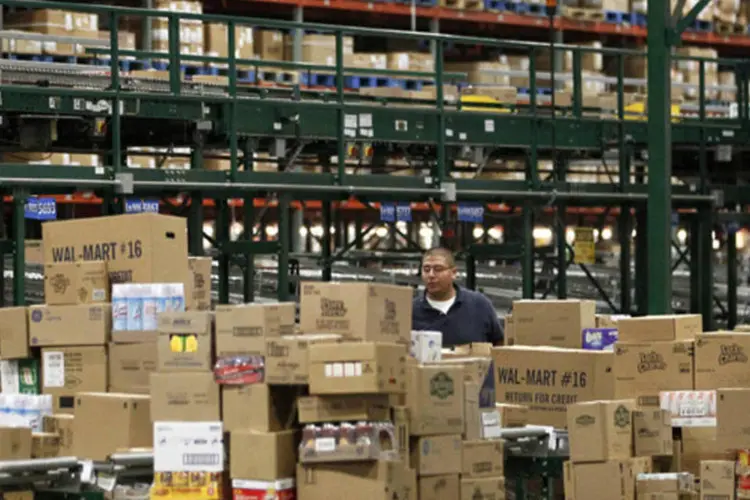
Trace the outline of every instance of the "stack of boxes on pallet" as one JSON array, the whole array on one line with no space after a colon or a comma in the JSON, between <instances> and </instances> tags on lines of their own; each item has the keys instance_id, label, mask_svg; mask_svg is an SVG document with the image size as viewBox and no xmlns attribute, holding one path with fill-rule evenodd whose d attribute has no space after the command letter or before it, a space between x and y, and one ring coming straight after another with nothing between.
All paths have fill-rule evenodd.
<instances>
[{"instance_id":1,"label":"stack of boxes on pallet","mask_svg":"<svg viewBox=\"0 0 750 500\"><path fill-rule=\"evenodd\" d=\"M701 498L729 498L742 497L748 441L741 409L750 403L750 382L747 369L750 335L741 331L703 333L699 316L684 315L618 319L614 327L584 330L583 347L598 349L608 345L612 352L599 353L607 358L604 371L595 376L579 361L576 368L561 365L562 351L555 362L537 357L549 369L526 373L525 385L529 385L529 373L535 373L533 386L545 377L551 386L555 380L579 388L574 398L556 390L558 401L566 397L569 404L559 415L567 422L570 445L570 460L565 466L565 497L577 500L690 498L700 492ZM527 310L516 303L511 321L511 336L518 344L520 331L525 339L531 338L524 325L530 318ZM520 377L502 366L498 358L498 400L516 393L502 391L520 384ZM582 398L579 393L593 384L597 393ZM525 398L535 402L547 399L536 393ZM561 337L545 341L560 346L564 343ZM544 316L541 309L530 321L535 325L538 316ZM552 307L545 316L553 317ZM530 421L535 422L533 406ZM545 340L541 335L533 343Z\"/></svg>"}]
</instances>

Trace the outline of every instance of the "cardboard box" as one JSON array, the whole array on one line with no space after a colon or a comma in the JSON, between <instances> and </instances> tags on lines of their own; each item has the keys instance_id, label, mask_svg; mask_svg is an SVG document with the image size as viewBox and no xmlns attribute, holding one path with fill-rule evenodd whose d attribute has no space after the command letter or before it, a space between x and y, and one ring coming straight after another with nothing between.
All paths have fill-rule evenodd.
<instances>
[{"instance_id":1,"label":"cardboard box","mask_svg":"<svg viewBox=\"0 0 750 500\"><path fill-rule=\"evenodd\" d=\"M718 332L714 333L702 333L696 336L695 343L695 390L708 390L722 388L737 388L750 387L750 364L748 356L750 352L750 334L733 332Z\"/></svg>"},{"instance_id":2,"label":"cardboard box","mask_svg":"<svg viewBox=\"0 0 750 500\"><path fill-rule=\"evenodd\" d=\"M106 348L102 346L74 346L72 347L50 347L41 349L42 369L42 393L52 395L54 412L72 413L75 405L75 395L80 392L107 392L108 361Z\"/></svg>"},{"instance_id":3,"label":"cardboard box","mask_svg":"<svg viewBox=\"0 0 750 500\"><path fill-rule=\"evenodd\" d=\"M750 389L719 389L717 392L717 402L716 407L717 419L716 436L717 444L725 449L736 449L750 448L750 429L747 425L742 409L747 408L750 404Z\"/></svg>"},{"instance_id":4,"label":"cardboard box","mask_svg":"<svg viewBox=\"0 0 750 500\"><path fill-rule=\"evenodd\" d=\"M42 432L32 432L32 447L31 452L32 458L38 459L45 458L51 458L59 456L60 448L60 436L54 433Z\"/></svg>"},{"instance_id":5,"label":"cardboard box","mask_svg":"<svg viewBox=\"0 0 750 500\"><path fill-rule=\"evenodd\" d=\"M28 358L24 359L0 360L0 393L11 394L29 394L36 395L40 393L40 366L39 359L35 358Z\"/></svg>"},{"instance_id":6,"label":"cardboard box","mask_svg":"<svg viewBox=\"0 0 750 500\"><path fill-rule=\"evenodd\" d=\"M292 335L266 340L265 368L265 383L277 385L307 385L309 381L309 346L318 343L337 343L341 340L341 335L325 334L315 335Z\"/></svg>"},{"instance_id":7,"label":"cardboard box","mask_svg":"<svg viewBox=\"0 0 750 500\"><path fill-rule=\"evenodd\" d=\"M152 421L182 421L195 422L220 420L219 386L215 383L212 372L186 372L152 373L150 378L151 412Z\"/></svg>"},{"instance_id":8,"label":"cardboard box","mask_svg":"<svg viewBox=\"0 0 750 500\"><path fill-rule=\"evenodd\" d=\"M488 499L505 500L505 479L502 477L493 477L489 478L461 478L461 493L460 500Z\"/></svg>"},{"instance_id":9,"label":"cardboard box","mask_svg":"<svg viewBox=\"0 0 750 500\"><path fill-rule=\"evenodd\" d=\"M597 304L593 301L569 300L521 300L513 303L514 338L516 345L545 346L550 346L570 348L581 348L582 330L586 328L594 328L596 324L595 315Z\"/></svg>"},{"instance_id":10,"label":"cardboard box","mask_svg":"<svg viewBox=\"0 0 750 500\"><path fill-rule=\"evenodd\" d=\"M731 461L721 461L707 460L700 463L700 500L723 499L730 499L734 498L735 492L735 462Z\"/></svg>"},{"instance_id":11,"label":"cardboard box","mask_svg":"<svg viewBox=\"0 0 750 500\"><path fill-rule=\"evenodd\" d=\"M0 427L0 460L27 460L31 458L32 434L31 429L27 427Z\"/></svg>"},{"instance_id":12,"label":"cardboard box","mask_svg":"<svg viewBox=\"0 0 750 500\"><path fill-rule=\"evenodd\" d=\"M211 312L203 311L187 311L185 312L163 313L158 317L157 368L160 372L185 372L190 371L203 372L213 370L213 341L212 337L213 329L213 316Z\"/></svg>"},{"instance_id":13,"label":"cardboard box","mask_svg":"<svg viewBox=\"0 0 750 500\"><path fill-rule=\"evenodd\" d=\"M453 500L459 498L460 490L460 482L458 474L444 474L446 475L427 476L419 477L417 481L418 496L419 500Z\"/></svg>"},{"instance_id":14,"label":"cardboard box","mask_svg":"<svg viewBox=\"0 0 750 500\"><path fill-rule=\"evenodd\" d=\"M224 472L225 447L222 421L211 421L189 422L170 421L168 422L154 422L153 428L154 438L154 472L171 474L175 472L186 473L207 473L211 475ZM200 498L218 498L213 494L201 490L196 496ZM168 479L163 483L170 484Z\"/></svg>"},{"instance_id":15,"label":"cardboard box","mask_svg":"<svg viewBox=\"0 0 750 500\"><path fill-rule=\"evenodd\" d=\"M294 477L297 460L298 433L292 430L269 433L242 430L231 432L230 437L230 473L232 478L251 478L264 481L272 481L283 478ZM263 450L262 454L257 452Z\"/></svg>"},{"instance_id":16,"label":"cardboard box","mask_svg":"<svg viewBox=\"0 0 750 500\"><path fill-rule=\"evenodd\" d=\"M478 389L477 395L479 406L483 408L493 408L496 402L495 385L495 376L491 354L491 344L471 344L475 346L472 351L477 352L476 346L487 346L486 350L482 350L480 355L475 354L467 356L456 355L447 353L441 363L447 365L458 365L464 367L464 381L475 384Z\"/></svg>"},{"instance_id":17,"label":"cardboard box","mask_svg":"<svg viewBox=\"0 0 750 500\"><path fill-rule=\"evenodd\" d=\"M187 223L185 218L151 213L143 213L45 222L42 226L44 258L46 263L56 263L101 260L106 261L111 283L185 283L189 277L187 242Z\"/></svg>"},{"instance_id":18,"label":"cardboard box","mask_svg":"<svg viewBox=\"0 0 750 500\"><path fill-rule=\"evenodd\" d=\"M37 305L29 307L29 344L33 347L76 345L106 345L109 340L111 325L111 306L107 304L85 304L60 306Z\"/></svg>"},{"instance_id":19,"label":"cardboard box","mask_svg":"<svg viewBox=\"0 0 750 500\"><path fill-rule=\"evenodd\" d=\"M674 447L672 428L672 420L670 412L662 409L644 409L633 411L633 438L634 442L633 446L635 456L672 456Z\"/></svg>"},{"instance_id":20,"label":"cardboard box","mask_svg":"<svg viewBox=\"0 0 750 500\"><path fill-rule=\"evenodd\" d=\"M403 344L364 342L360 343L324 344L314 344L309 347L310 373L310 394L398 394L406 392L406 368L407 346Z\"/></svg>"},{"instance_id":21,"label":"cardboard box","mask_svg":"<svg viewBox=\"0 0 750 500\"><path fill-rule=\"evenodd\" d=\"M71 414L56 414L52 415L47 415L43 416L42 428L44 432L56 434L59 438L58 448L59 452L59 456L63 457L68 456L75 456L74 443L74 416Z\"/></svg>"},{"instance_id":22,"label":"cardboard box","mask_svg":"<svg viewBox=\"0 0 750 500\"><path fill-rule=\"evenodd\" d=\"M44 268L44 295L45 303L49 305L67 305L101 303L110 302L110 286L106 263L102 261L90 261L88 262L60 263L46 264Z\"/></svg>"},{"instance_id":23,"label":"cardboard box","mask_svg":"<svg viewBox=\"0 0 750 500\"><path fill-rule=\"evenodd\" d=\"M702 322L702 315L673 315L651 316L632 318L622 318L617 321L620 342L631 342L638 343L664 341L693 340L697 334L701 333L703 329Z\"/></svg>"},{"instance_id":24,"label":"cardboard box","mask_svg":"<svg viewBox=\"0 0 750 500\"><path fill-rule=\"evenodd\" d=\"M29 338L28 311L26 307L7 307L5 308L0 308L0 359L13 359L30 357L29 346Z\"/></svg>"},{"instance_id":25,"label":"cardboard box","mask_svg":"<svg viewBox=\"0 0 750 500\"><path fill-rule=\"evenodd\" d=\"M355 498L360 498L370 500L389 500L406 498L406 483L405 479L406 472L402 463L396 462L377 461L375 462L354 462L350 463L298 465L296 473L297 483L297 493L299 500L341 500Z\"/></svg>"},{"instance_id":26,"label":"cardboard box","mask_svg":"<svg viewBox=\"0 0 750 500\"><path fill-rule=\"evenodd\" d=\"M462 444L461 435L426 436L415 439L415 443L411 448L410 464L416 470L418 475L428 475L457 474L461 473L463 467Z\"/></svg>"},{"instance_id":27,"label":"cardboard box","mask_svg":"<svg viewBox=\"0 0 750 500\"><path fill-rule=\"evenodd\" d=\"M76 398L74 425L74 444L75 456L79 458L104 461L112 454L123 449L134 448L150 448L153 444L153 435L150 410L151 408L149 396L141 395L110 393L79 393Z\"/></svg>"},{"instance_id":28,"label":"cardboard box","mask_svg":"<svg viewBox=\"0 0 750 500\"><path fill-rule=\"evenodd\" d=\"M528 414L528 407L523 405L507 404L503 404L497 403L495 408L499 416L499 425L504 428L524 427L529 423Z\"/></svg>"},{"instance_id":29,"label":"cardboard box","mask_svg":"<svg viewBox=\"0 0 750 500\"><path fill-rule=\"evenodd\" d=\"M573 464L572 462L564 462L564 481L565 497L577 500L629 500L635 498L635 480L639 473L648 473L652 471L652 462L650 458L635 458L594 463Z\"/></svg>"},{"instance_id":30,"label":"cardboard box","mask_svg":"<svg viewBox=\"0 0 750 500\"><path fill-rule=\"evenodd\" d=\"M300 301L300 328L303 333L334 333L360 340L410 344L411 338L413 288L390 285L365 283L320 283L304 282L302 286Z\"/></svg>"},{"instance_id":31,"label":"cardboard box","mask_svg":"<svg viewBox=\"0 0 750 500\"><path fill-rule=\"evenodd\" d=\"M599 401L580 403L568 406L567 415L567 424L570 442L570 460L575 463L584 462L596 462L617 459L626 459L633 456L632 441L632 412L635 408L635 400L623 400L619 401Z\"/></svg>"},{"instance_id":32,"label":"cardboard box","mask_svg":"<svg viewBox=\"0 0 750 500\"><path fill-rule=\"evenodd\" d=\"M526 405L529 409L528 414L529 422L538 425L547 425L561 427L566 426L566 412L568 405L588 401L614 399L614 376L612 372L614 354L609 352L518 346L493 348L496 377L497 402Z\"/></svg>"},{"instance_id":33,"label":"cardboard box","mask_svg":"<svg viewBox=\"0 0 750 500\"><path fill-rule=\"evenodd\" d=\"M123 344L109 343L109 392L120 392L142 394L149 394L150 374L156 371L157 359L157 351L152 343Z\"/></svg>"},{"instance_id":34,"label":"cardboard box","mask_svg":"<svg viewBox=\"0 0 750 500\"><path fill-rule=\"evenodd\" d=\"M436 365L418 365L410 363L408 367L407 404L410 419L409 424L411 434L416 436L440 434L451 434L462 433L464 429L464 392L465 388L463 380L464 370L462 366Z\"/></svg>"},{"instance_id":35,"label":"cardboard box","mask_svg":"<svg viewBox=\"0 0 750 500\"><path fill-rule=\"evenodd\" d=\"M298 414L299 423L337 422L358 421L385 421L390 419L390 407L388 395L336 395L334 396L305 396L297 398Z\"/></svg>"},{"instance_id":36,"label":"cardboard box","mask_svg":"<svg viewBox=\"0 0 750 500\"><path fill-rule=\"evenodd\" d=\"M232 498L235 500L254 500L258 499L269 500L296 500L296 487L294 478L289 478L273 481L241 480L232 479ZM273 494L268 493L273 491Z\"/></svg>"},{"instance_id":37,"label":"cardboard box","mask_svg":"<svg viewBox=\"0 0 750 500\"><path fill-rule=\"evenodd\" d=\"M192 280L188 280L186 290L186 309L203 311L211 309L211 304L212 296L211 292L212 288L212 263L213 261L211 257L191 257L188 258L188 265L192 276Z\"/></svg>"},{"instance_id":38,"label":"cardboard box","mask_svg":"<svg viewBox=\"0 0 750 500\"><path fill-rule=\"evenodd\" d=\"M463 446L463 454L462 477L503 477L504 471L504 449L502 440L481 440L479 441L464 441Z\"/></svg>"},{"instance_id":39,"label":"cardboard box","mask_svg":"<svg viewBox=\"0 0 750 500\"><path fill-rule=\"evenodd\" d=\"M271 386L264 384L253 384L242 386L222 386L222 413L225 430L230 432L238 430L251 430L263 432L275 432L291 429L296 419L296 399L299 394L298 388L291 386Z\"/></svg>"},{"instance_id":40,"label":"cardboard box","mask_svg":"<svg viewBox=\"0 0 750 500\"><path fill-rule=\"evenodd\" d=\"M615 397L620 398L635 398L642 395L648 395L663 391L692 390L694 381L694 342L682 340L670 342L617 343L615 349L614 373L615 377Z\"/></svg>"},{"instance_id":41,"label":"cardboard box","mask_svg":"<svg viewBox=\"0 0 750 500\"><path fill-rule=\"evenodd\" d=\"M293 304L284 303L282 304L262 304L220 305L216 307L216 352L217 358L238 355L257 355L264 356L266 351L266 340L273 338L277 338L284 334L293 334L293 325L282 324L282 319L288 321L289 314L287 310L293 307Z\"/></svg>"}]
</instances>

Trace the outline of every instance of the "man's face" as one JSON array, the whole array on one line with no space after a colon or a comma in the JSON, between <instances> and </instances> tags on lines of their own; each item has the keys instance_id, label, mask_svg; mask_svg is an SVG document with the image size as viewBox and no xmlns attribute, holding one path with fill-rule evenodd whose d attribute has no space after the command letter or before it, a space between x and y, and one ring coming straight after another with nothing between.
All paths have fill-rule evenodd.
<instances>
[{"instance_id":1,"label":"man's face","mask_svg":"<svg viewBox=\"0 0 750 500\"><path fill-rule=\"evenodd\" d=\"M422 278L428 294L435 295L440 295L449 291L453 287L453 283L456 276L456 270L443 256L426 256L422 263Z\"/></svg>"}]
</instances>

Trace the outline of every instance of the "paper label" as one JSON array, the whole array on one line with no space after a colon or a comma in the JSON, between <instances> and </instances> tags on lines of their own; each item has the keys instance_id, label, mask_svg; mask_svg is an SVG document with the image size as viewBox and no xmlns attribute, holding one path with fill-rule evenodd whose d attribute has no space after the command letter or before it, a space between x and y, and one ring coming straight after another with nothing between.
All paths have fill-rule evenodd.
<instances>
[{"instance_id":1,"label":"paper label","mask_svg":"<svg viewBox=\"0 0 750 500\"><path fill-rule=\"evenodd\" d=\"M17 394L20 392L18 368L18 362L15 360L0 360L0 392L4 394Z\"/></svg>"},{"instance_id":2,"label":"paper label","mask_svg":"<svg viewBox=\"0 0 750 500\"><path fill-rule=\"evenodd\" d=\"M44 352L43 357L43 386L46 388L65 387L65 373L64 356L63 352L55 351L50 352Z\"/></svg>"}]
</instances>

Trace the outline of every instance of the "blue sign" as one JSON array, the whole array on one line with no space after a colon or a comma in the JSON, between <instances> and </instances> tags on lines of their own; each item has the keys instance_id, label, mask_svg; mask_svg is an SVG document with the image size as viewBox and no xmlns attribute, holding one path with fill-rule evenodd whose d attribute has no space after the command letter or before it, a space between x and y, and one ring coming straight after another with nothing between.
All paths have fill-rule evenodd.
<instances>
[{"instance_id":1,"label":"blue sign","mask_svg":"<svg viewBox=\"0 0 750 500\"><path fill-rule=\"evenodd\" d=\"M159 213L159 200L130 199L126 199L125 208L125 213L131 214L132 213L145 213L150 212L155 213Z\"/></svg>"},{"instance_id":2,"label":"blue sign","mask_svg":"<svg viewBox=\"0 0 750 500\"><path fill-rule=\"evenodd\" d=\"M396 209L396 216L398 221L411 222L412 220L411 203L404 203L398 205Z\"/></svg>"},{"instance_id":3,"label":"blue sign","mask_svg":"<svg viewBox=\"0 0 750 500\"><path fill-rule=\"evenodd\" d=\"M738 232L739 230L739 224L736 222L731 222L726 225L726 229L729 234L734 234Z\"/></svg>"},{"instance_id":4,"label":"blue sign","mask_svg":"<svg viewBox=\"0 0 750 500\"><path fill-rule=\"evenodd\" d=\"M56 220L57 216L56 207L56 200L53 198L44 198L30 197L25 204L24 214L25 218L30 219L43 221Z\"/></svg>"},{"instance_id":5,"label":"blue sign","mask_svg":"<svg viewBox=\"0 0 750 500\"><path fill-rule=\"evenodd\" d=\"M473 204L459 204L457 211L458 221L462 222L479 223L483 223L484 209L483 205Z\"/></svg>"},{"instance_id":6,"label":"blue sign","mask_svg":"<svg viewBox=\"0 0 750 500\"><path fill-rule=\"evenodd\" d=\"M381 221L386 222L396 222L396 209L395 205L386 203L380 203L380 215Z\"/></svg>"}]
</instances>

